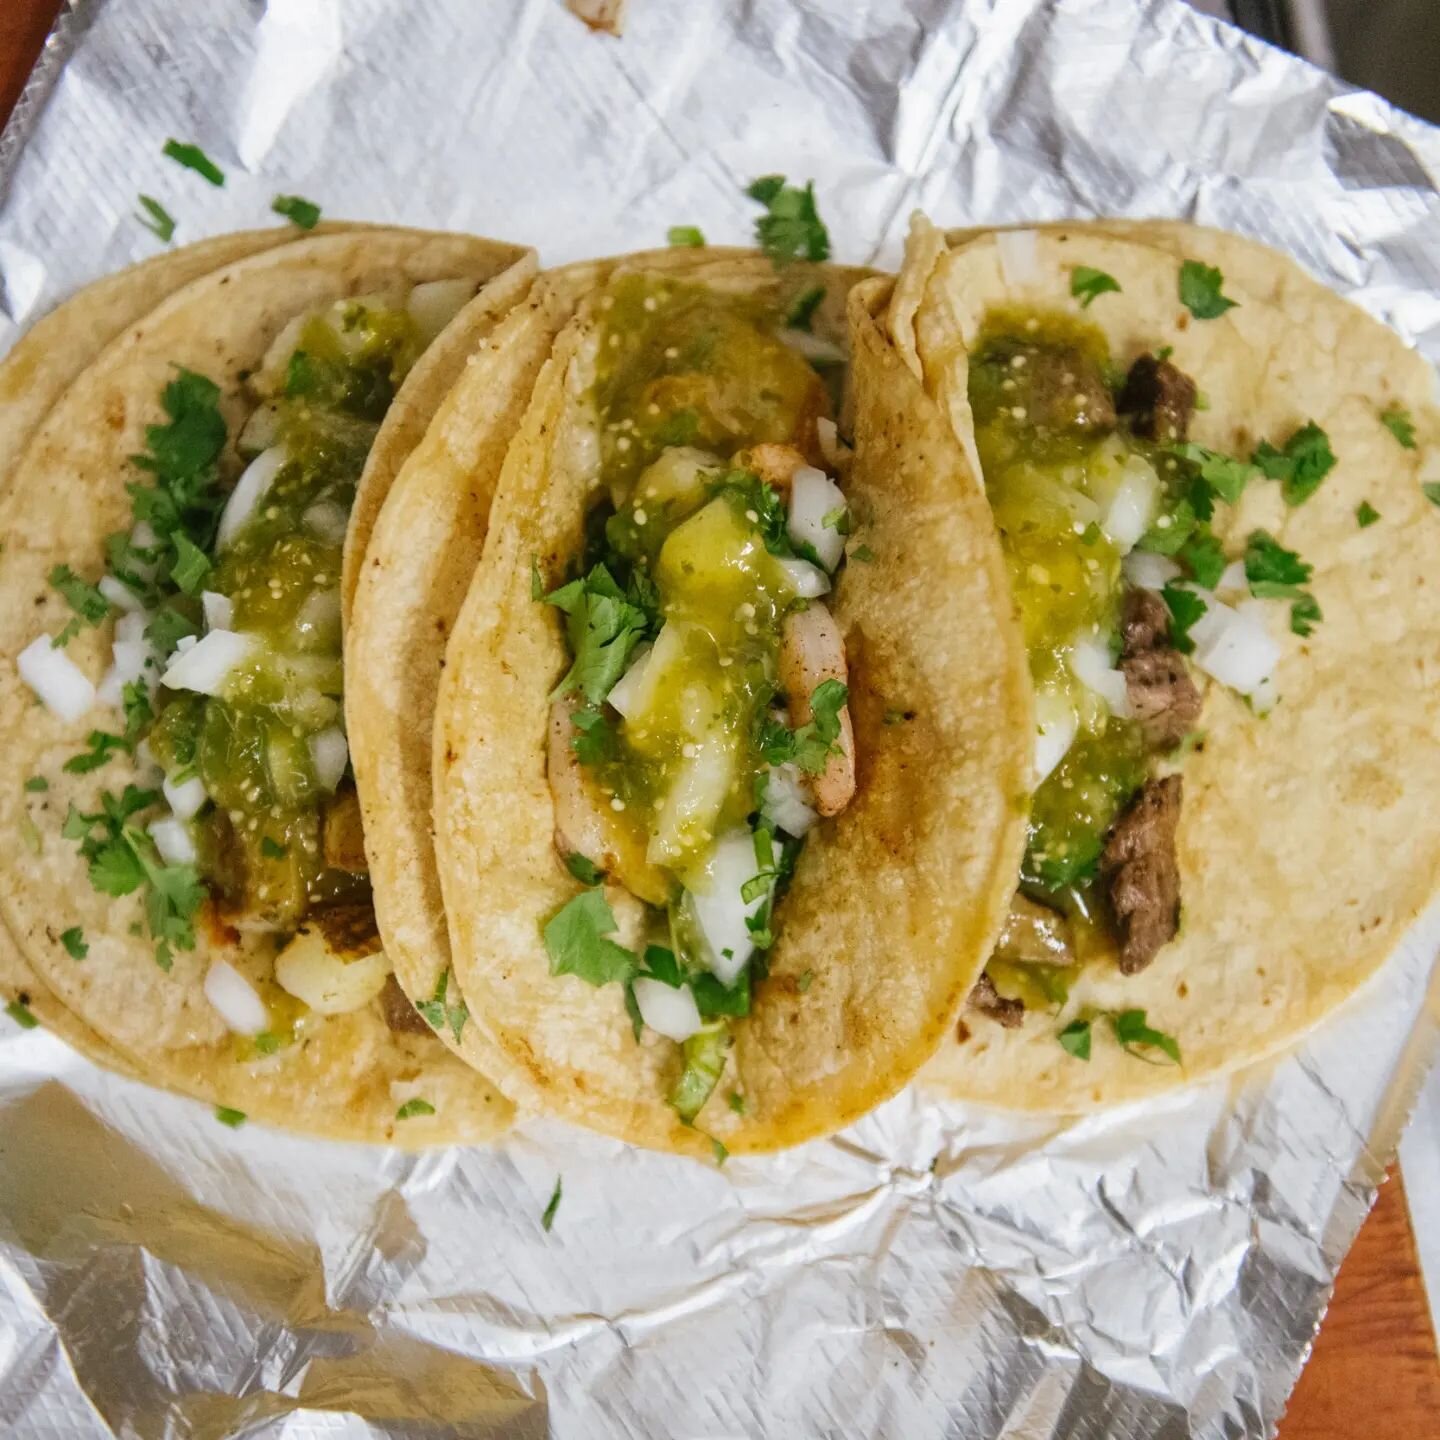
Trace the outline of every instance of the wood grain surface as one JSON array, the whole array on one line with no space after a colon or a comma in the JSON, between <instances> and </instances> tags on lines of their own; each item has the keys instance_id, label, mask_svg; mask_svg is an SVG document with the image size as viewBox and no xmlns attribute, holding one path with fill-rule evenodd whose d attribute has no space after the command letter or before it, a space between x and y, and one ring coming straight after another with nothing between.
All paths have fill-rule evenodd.
<instances>
[{"instance_id":1,"label":"wood grain surface","mask_svg":"<svg viewBox=\"0 0 1440 1440\"><path fill-rule=\"evenodd\" d=\"M1278 1440L1367 1440L1382 1437L1411 1440L1440 1437L1440 1367L1402 1185L1397 1173L1385 1186L1339 1276L1334 1299L1280 1428ZM59 0L0 0L0 123L8 116L59 7Z\"/></svg>"}]
</instances>

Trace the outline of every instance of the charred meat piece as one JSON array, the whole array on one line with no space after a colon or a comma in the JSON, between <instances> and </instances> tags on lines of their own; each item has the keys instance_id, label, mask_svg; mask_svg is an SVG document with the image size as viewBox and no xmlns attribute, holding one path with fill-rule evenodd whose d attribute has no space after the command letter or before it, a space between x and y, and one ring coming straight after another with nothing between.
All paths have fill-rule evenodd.
<instances>
[{"instance_id":1,"label":"charred meat piece","mask_svg":"<svg viewBox=\"0 0 1440 1440\"><path fill-rule=\"evenodd\" d=\"M1000 996L988 972L983 972L968 995L968 1005L1006 1028L1017 1028L1023 1023L1025 1007L1021 1000L1004 998Z\"/></svg>"},{"instance_id":2,"label":"charred meat piece","mask_svg":"<svg viewBox=\"0 0 1440 1440\"><path fill-rule=\"evenodd\" d=\"M1182 657L1169 644L1169 610L1160 596L1149 590L1132 588L1126 595L1122 612L1122 651L1119 665L1126 681L1128 698L1147 742L1158 747L1173 748L1193 728L1201 712L1202 700Z\"/></svg>"},{"instance_id":3,"label":"charred meat piece","mask_svg":"<svg viewBox=\"0 0 1440 1440\"><path fill-rule=\"evenodd\" d=\"M1075 955L1071 946L1067 920L1059 912L1017 893L1013 900L994 952L996 958L1015 962L1068 966L1075 963Z\"/></svg>"},{"instance_id":4,"label":"charred meat piece","mask_svg":"<svg viewBox=\"0 0 1440 1440\"><path fill-rule=\"evenodd\" d=\"M1175 843L1182 796L1182 783L1179 775L1148 781L1110 833L1101 860L1101 872L1106 881L1121 940L1120 969L1127 976L1143 970L1178 930L1180 885Z\"/></svg>"},{"instance_id":5,"label":"charred meat piece","mask_svg":"<svg viewBox=\"0 0 1440 1440\"><path fill-rule=\"evenodd\" d=\"M1016 400L1027 411L1024 417L1037 428L1099 436L1113 429L1116 422L1115 405L1098 364L1077 347L1026 351L1012 359L1011 377L1017 381Z\"/></svg>"},{"instance_id":6,"label":"charred meat piece","mask_svg":"<svg viewBox=\"0 0 1440 1440\"><path fill-rule=\"evenodd\" d=\"M322 822L322 846L324 861L327 867L355 874L367 873L368 867L365 851L360 806L354 786L346 786L339 791L325 807Z\"/></svg>"},{"instance_id":7,"label":"charred meat piece","mask_svg":"<svg viewBox=\"0 0 1440 1440\"><path fill-rule=\"evenodd\" d=\"M428 1023L417 1011L392 972L387 978L379 997L386 1026L395 1033L430 1035L434 1033Z\"/></svg>"},{"instance_id":8,"label":"charred meat piece","mask_svg":"<svg viewBox=\"0 0 1440 1440\"><path fill-rule=\"evenodd\" d=\"M1138 436L1168 444L1179 444L1186 440L1197 397L1197 389L1192 379L1174 365L1151 354L1143 354L1131 365L1116 408L1122 413L1129 416L1132 430Z\"/></svg>"}]
</instances>

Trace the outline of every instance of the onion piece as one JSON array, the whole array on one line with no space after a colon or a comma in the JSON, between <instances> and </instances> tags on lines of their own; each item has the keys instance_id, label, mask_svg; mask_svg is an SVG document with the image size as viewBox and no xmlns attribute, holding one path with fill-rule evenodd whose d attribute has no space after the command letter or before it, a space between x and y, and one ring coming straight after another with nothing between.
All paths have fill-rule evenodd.
<instances>
[{"instance_id":1,"label":"onion piece","mask_svg":"<svg viewBox=\"0 0 1440 1440\"><path fill-rule=\"evenodd\" d=\"M169 864L193 864L197 857L197 851L192 837L186 824L173 815L152 821L148 827L149 833L162 859Z\"/></svg>"},{"instance_id":2,"label":"onion piece","mask_svg":"<svg viewBox=\"0 0 1440 1440\"><path fill-rule=\"evenodd\" d=\"M182 782L174 784L168 776L162 782L162 792L174 815L181 820L190 820L202 808L209 798L201 778L197 775L193 775Z\"/></svg>"},{"instance_id":3,"label":"onion piece","mask_svg":"<svg viewBox=\"0 0 1440 1440\"><path fill-rule=\"evenodd\" d=\"M202 592L201 598L205 623L208 630L227 630L232 627L234 608L231 598L217 592L207 590Z\"/></svg>"},{"instance_id":4,"label":"onion piece","mask_svg":"<svg viewBox=\"0 0 1440 1440\"><path fill-rule=\"evenodd\" d=\"M280 407L278 401L268 401L256 409L246 421L237 438L237 450L246 459L252 458L275 445L279 438L280 424Z\"/></svg>"},{"instance_id":5,"label":"onion piece","mask_svg":"<svg viewBox=\"0 0 1440 1440\"><path fill-rule=\"evenodd\" d=\"M1216 583L1216 593L1246 593L1248 589L1248 579L1242 560L1235 560L1228 564Z\"/></svg>"},{"instance_id":6,"label":"onion piece","mask_svg":"<svg viewBox=\"0 0 1440 1440\"><path fill-rule=\"evenodd\" d=\"M641 1017L647 1027L676 1042L684 1041L701 1029L702 1022L693 993L689 986L672 987L657 979L642 977L633 981L633 990Z\"/></svg>"},{"instance_id":7,"label":"onion piece","mask_svg":"<svg viewBox=\"0 0 1440 1440\"><path fill-rule=\"evenodd\" d=\"M122 611L131 612L139 610L142 606L141 600L129 586L111 574L104 574L97 584L98 590L113 606Z\"/></svg>"},{"instance_id":8,"label":"onion piece","mask_svg":"<svg viewBox=\"0 0 1440 1440\"><path fill-rule=\"evenodd\" d=\"M607 702L628 722L634 723L651 708L661 693L661 683L666 672L683 657L688 627L682 622L671 621L663 625L653 645L637 647L628 668L606 697Z\"/></svg>"},{"instance_id":9,"label":"onion piece","mask_svg":"<svg viewBox=\"0 0 1440 1440\"><path fill-rule=\"evenodd\" d=\"M1243 695L1249 695L1271 676L1281 654L1280 646L1270 635L1262 621L1253 614L1243 614L1197 588L1196 593L1206 600L1207 610L1191 627L1189 633L1195 647L1192 659L1197 667L1212 678Z\"/></svg>"},{"instance_id":10,"label":"onion piece","mask_svg":"<svg viewBox=\"0 0 1440 1440\"><path fill-rule=\"evenodd\" d=\"M1113 667L1108 647L1095 638L1084 638L1073 644L1069 657L1069 668L1079 681L1102 699L1112 714L1121 718L1127 718L1131 712L1125 678L1121 671Z\"/></svg>"},{"instance_id":11,"label":"onion piece","mask_svg":"<svg viewBox=\"0 0 1440 1440\"><path fill-rule=\"evenodd\" d=\"M831 590L831 581L824 571L804 559L787 557L773 557L788 586L797 597L808 599L820 598Z\"/></svg>"},{"instance_id":12,"label":"onion piece","mask_svg":"<svg viewBox=\"0 0 1440 1440\"><path fill-rule=\"evenodd\" d=\"M732 788L738 763L733 742L718 734L694 743L693 753L683 756L673 768L671 784L658 810L646 853L651 864L674 865L710 834Z\"/></svg>"},{"instance_id":13,"label":"onion piece","mask_svg":"<svg viewBox=\"0 0 1440 1440\"><path fill-rule=\"evenodd\" d=\"M646 683L646 675L653 652L652 645L641 645L633 652L630 664L624 673L611 689L606 698L609 704L624 718L628 720L641 709L641 698L646 696L650 687Z\"/></svg>"},{"instance_id":14,"label":"onion piece","mask_svg":"<svg viewBox=\"0 0 1440 1440\"><path fill-rule=\"evenodd\" d=\"M822 456L831 468L838 470L842 464L852 453L851 448L840 439L837 425L834 420L823 416L816 419L817 440Z\"/></svg>"},{"instance_id":15,"label":"onion piece","mask_svg":"<svg viewBox=\"0 0 1440 1440\"><path fill-rule=\"evenodd\" d=\"M307 508L301 518L301 523L321 540L337 544L344 541L348 527L348 515L344 508L334 501L319 501Z\"/></svg>"},{"instance_id":16,"label":"onion piece","mask_svg":"<svg viewBox=\"0 0 1440 1440\"><path fill-rule=\"evenodd\" d=\"M1078 734L1078 718L1073 708L1063 696L1053 691L1039 691L1036 696L1036 717L1037 731L1034 763L1035 769L1034 783L1037 788L1061 762Z\"/></svg>"},{"instance_id":17,"label":"onion piece","mask_svg":"<svg viewBox=\"0 0 1440 1440\"><path fill-rule=\"evenodd\" d=\"M245 633L216 629L201 638L184 637L194 642L188 645L182 640L162 677L162 684L171 689L183 689L213 696L218 695L231 674L250 657L256 646L255 638Z\"/></svg>"},{"instance_id":18,"label":"onion piece","mask_svg":"<svg viewBox=\"0 0 1440 1440\"><path fill-rule=\"evenodd\" d=\"M810 792L802 781L797 767L792 763L787 762L768 770L761 813L778 828L797 838L806 834L818 820L818 814L810 803Z\"/></svg>"},{"instance_id":19,"label":"onion piece","mask_svg":"<svg viewBox=\"0 0 1440 1440\"><path fill-rule=\"evenodd\" d=\"M1039 278L1038 233L1032 229L1002 230L995 232L995 244L1004 283L1009 289L1024 289L1036 284Z\"/></svg>"},{"instance_id":20,"label":"onion piece","mask_svg":"<svg viewBox=\"0 0 1440 1440\"><path fill-rule=\"evenodd\" d=\"M87 712L95 703L96 695L95 687L89 679L61 649L56 648L48 635L42 635L19 653L15 662L21 679L40 699L51 712L64 721L74 721Z\"/></svg>"},{"instance_id":21,"label":"onion piece","mask_svg":"<svg viewBox=\"0 0 1440 1440\"><path fill-rule=\"evenodd\" d=\"M219 522L216 540L217 551L227 547L252 516L260 501L269 490L288 457L284 445L275 445L259 454L244 470L227 500Z\"/></svg>"},{"instance_id":22,"label":"onion piece","mask_svg":"<svg viewBox=\"0 0 1440 1440\"><path fill-rule=\"evenodd\" d=\"M413 287L406 303L407 312L419 331L422 344L427 345L445 328L454 317L478 292L474 279L462 278L419 283Z\"/></svg>"},{"instance_id":23,"label":"onion piece","mask_svg":"<svg viewBox=\"0 0 1440 1440\"><path fill-rule=\"evenodd\" d=\"M114 640L119 643L146 643L145 632L154 616L150 612L141 610L125 613L116 621Z\"/></svg>"},{"instance_id":24,"label":"onion piece","mask_svg":"<svg viewBox=\"0 0 1440 1440\"><path fill-rule=\"evenodd\" d=\"M275 961L275 979L282 988L320 1014L331 1015L347 1013L363 1007L382 991L391 967L377 936L373 942L376 948L369 954L343 955L332 949L318 923L307 923L286 945Z\"/></svg>"},{"instance_id":25,"label":"onion piece","mask_svg":"<svg viewBox=\"0 0 1440 1440\"><path fill-rule=\"evenodd\" d=\"M845 510L846 502L843 492L821 470L806 466L796 470L792 478L787 533L794 544L812 546L827 571L833 571L843 554L844 538L837 527L824 525L824 518L836 510Z\"/></svg>"},{"instance_id":26,"label":"onion piece","mask_svg":"<svg viewBox=\"0 0 1440 1440\"><path fill-rule=\"evenodd\" d=\"M1141 588L1159 590L1182 575L1181 567L1171 557L1144 551L1132 551L1122 562L1123 573L1131 584Z\"/></svg>"},{"instance_id":27,"label":"onion piece","mask_svg":"<svg viewBox=\"0 0 1440 1440\"><path fill-rule=\"evenodd\" d=\"M257 991L241 973L222 958L211 962L204 981L204 994L229 1029L236 1034L253 1035L266 1029L269 1022L268 1010Z\"/></svg>"},{"instance_id":28,"label":"onion piece","mask_svg":"<svg viewBox=\"0 0 1440 1440\"><path fill-rule=\"evenodd\" d=\"M121 706L124 699L124 687L147 678L147 688L153 691L155 678L145 676L146 667L153 654L152 647L145 641L129 641L116 638L112 647L112 663L97 689L97 699L103 704L113 707Z\"/></svg>"},{"instance_id":29,"label":"onion piece","mask_svg":"<svg viewBox=\"0 0 1440 1440\"><path fill-rule=\"evenodd\" d=\"M308 745L317 780L323 789L332 792L337 789L344 775L348 759L348 743L344 732L338 727L331 727L310 737Z\"/></svg>"},{"instance_id":30,"label":"onion piece","mask_svg":"<svg viewBox=\"0 0 1440 1440\"><path fill-rule=\"evenodd\" d=\"M1134 456L1127 462L1100 524L1102 528L1122 554L1127 554L1148 530L1158 506L1159 481L1152 467L1140 457Z\"/></svg>"},{"instance_id":31,"label":"onion piece","mask_svg":"<svg viewBox=\"0 0 1440 1440\"><path fill-rule=\"evenodd\" d=\"M747 903L741 895L742 887L758 873L753 836L748 829L736 828L717 839L708 860L705 893L690 888L689 893L694 915L709 949L709 955L699 957L726 987L733 984L753 952L754 946L746 921L760 911L764 896L759 896Z\"/></svg>"}]
</instances>

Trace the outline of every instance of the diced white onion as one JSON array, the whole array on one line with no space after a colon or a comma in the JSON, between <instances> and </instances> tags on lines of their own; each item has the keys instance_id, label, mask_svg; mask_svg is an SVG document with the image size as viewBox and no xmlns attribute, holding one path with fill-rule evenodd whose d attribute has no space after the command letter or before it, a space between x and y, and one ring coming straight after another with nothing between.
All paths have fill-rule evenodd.
<instances>
[{"instance_id":1,"label":"diced white onion","mask_svg":"<svg viewBox=\"0 0 1440 1440\"><path fill-rule=\"evenodd\" d=\"M708 861L705 894L692 888L690 894L695 916L709 947L708 959L712 972L726 986L732 985L753 952L754 946L746 920L756 914L763 902L763 895L746 904L741 893L742 887L758 873L753 837L748 829L737 828L728 832L716 841Z\"/></svg>"},{"instance_id":2,"label":"diced white onion","mask_svg":"<svg viewBox=\"0 0 1440 1440\"><path fill-rule=\"evenodd\" d=\"M827 464L833 468L838 468L842 457L842 449L835 421L823 416L816 419L817 439L821 453Z\"/></svg>"},{"instance_id":3,"label":"diced white onion","mask_svg":"<svg viewBox=\"0 0 1440 1440\"><path fill-rule=\"evenodd\" d=\"M260 406L252 413L243 426L237 439L237 449L242 456L252 457L272 447L278 438L280 425L280 408L278 402L270 401Z\"/></svg>"},{"instance_id":4,"label":"diced white onion","mask_svg":"<svg viewBox=\"0 0 1440 1440\"><path fill-rule=\"evenodd\" d=\"M150 524L144 520L140 520L132 528L129 542L132 549L150 550L158 545L158 537ZM132 555L128 557L129 567L140 580L148 582L155 578L156 564L143 561Z\"/></svg>"},{"instance_id":5,"label":"diced white onion","mask_svg":"<svg viewBox=\"0 0 1440 1440\"><path fill-rule=\"evenodd\" d=\"M608 694L607 701L623 718L629 719L639 708L637 702L648 688L646 684L646 673L652 653L652 645L640 645L633 653L630 665Z\"/></svg>"},{"instance_id":6,"label":"diced white onion","mask_svg":"<svg viewBox=\"0 0 1440 1440\"><path fill-rule=\"evenodd\" d=\"M286 448L277 444L259 454L244 470L227 500L217 530L216 547L219 551L229 545L252 516L259 503L268 491L287 459Z\"/></svg>"},{"instance_id":7,"label":"diced white onion","mask_svg":"<svg viewBox=\"0 0 1440 1440\"><path fill-rule=\"evenodd\" d=\"M718 738L696 742L693 754L683 757L674 767L671 785L659 809L647 850L647 858L654 864L675 864L711 833L735 778L736 758L733 746Z\"/></svg>"},{"instance_id":8,"label":"diced white onion","mask_svg":"<svg viewBox=\"0 0 1440 1440\"><path fill-rule=\"evenodd\" d=\"M1158 505L1159 481L1152 467L1140 456L1133 456L1127 462L1101 523L1102 528L1122 553L1128 553L1149 528Z\"/></svg>"},{"instance_id":9,"label":"diced white onion","mask_svg":"<svg viewBox=\"0 0 1440 1440\"><path fill-rule=\"evenodd\" d=\"M319 538L330 543L339 543L344 540L348 526L348 517L344 507L332 501L320 501L310 506L301 517L303 525Z\"/></svg>"},{"instance_id":10,"label":"diced white onion","mask_svg":"<svg viewBox=\"0 0 1440 1440\"><path fill-rule=\"evenodd\" d=\"M800 778L798 767L788 762L767 771L762 814L781 830L796 837L804 836L819 818L811 805L809 792Z\"/></svg>"},{"instance_id":11,"label":"diced white onion","mask_svg":"<svg viewBox=\"0 0 1440 1440\"><path fill-rule=\"evenodd\" d=\"M214 696L218 695L232 672L252 654L256 643L254 637L243 633L217 629L196 640L188 645L182 641L162 678L162 684L171 689L183 689Z\"/></svg>"},{"instance_id":12,"label":"diced white onion","mask_svg":"<svg viewBox=\"0 0 1440 1440\"><path fill-rule=\"evenodd\" d=\"M95 702L96 694L94 685L63 651L55 647L49 635L42 635L19 653L16 663L19 676L52 713L64 721L73 721L87 712Z\"/></svg>"},{"instance_id":13,"label":"diced white onion","mask_svg":"<svg viewBox=\"0 0 1440 1440\"><path fill-rule=\"evenodd\" d=\"M312 593L303 604L294 623L295 633L302 646L309 648L323 647L327 642L338 640L341 621L341 602L339 589L328 589Z\"/></svg>"},{"instance_id":14,"label":"diced white onion","mask_svg":"<svg viewBox=\"0 0 1440 1440\"><path fill-rule=\"evenodd\" d=\"M633 990L641 1017L647 1027L674 1041L682 1042L701 1029L702 1022L694 996L689 986L672 987L656 979L642 977L633 981Z\"/></svg>"},{"instance_id":15,"label":"diced white onion","mask_svg":"<svg viewBox=\"0 0 1440 1440\"><path fill-rule=\"evenodd\" d=\"M845 353L838 344L804 330L789 328L779 333L781 341L813 363L822 364L844 363Z\"/></svg>"},{"instance_id":16,"label":"diced white onion","mask_svg":"<svg viewBox=\"0 0 1440 1440\"><path fill-rule=\"evenodd\" d=\"M844 493L820 470L806 466L796 470L792 478L787 532L793 543L812 545L825 569L833 571L843 554L844 538L837 527L823 525L824 517L836 510L846 508Z\"/></svg>"},{"instance_id":17,"label":"diced white onion","mask_svg":"<svg viewBox=\"0 0 1440 1440\"><path fill-rule=\"evenodd\" d=\"M1035 784L1037 788L1061 762L1074 740L1078 731L1078 718L1072 706L1060 695L1052 691L1040 691L1036 696Z\"/></svg>"},{"instance_id":18,"label":"diced white onion","mask_svg":"<svg viewBox=\"0 0 1440 1440\"><path fill-rule=\"evenodd\" d=\"M269 1022L268 1011L261 997L242 974L223 959L216 959L210 964L204 983L204 994L229 1029L236 1034L253 1035L265 1030Z\"/></svg>"},{"instance_id":19,"label":"diced white onion","mask_svg":"<svg viewBox=\"0 0 1440 1440\"><path fill-rule=\"evenodd\" d=\"M820 569L804 559L787 557L775 557L775 563L781 571L787 584L796 596L807 599L819 598L831 590L830 578Z\"/></svg>"},{"instance_id":20,"label":"diced white onion","mask_svg":"<svg viewBox=\"0 0 1440 1440\"><path fill-rule=\"evenodd\" d=\"M334 791L342 780L348 760L348 743L344 732L338 727L332 727L310 737L308 744L318 783L327 791Z\"/></svg>"},{"instance_id":21,"label":"diced white onion","mask_svg":"<svg viewBox=\"0 0 1440 1440\"><path fill-rule=\"evenodd\" d=\"M145 631L153 617L149 611L133 611L120 616L116 623L114 639L118 643L145 643Z\"/></svg>"},{"instance_id":22,"label":"diced white onion","mask_svg":"<svg viewBox=\"0 0 1440 1440\"><path fill-rule=\"evenodd\" d=\"M1217 681L1245 695L1251 694L1271 675L1280 657L1280 646L1270 635L1261 620L1252 614L1243 614L1219 601L1210 593L1197 590L1207 604L1206 612L1191 626L1189 634L1195 646L1193 657L1196 666Z\"/></svg>"},{"instance_id":23,"label":"diced white onion","mask_svg":"<svg viewBox=\"0 0 1440 1440\"><path fill-rule=\"evenodd\" d=\"M1112 666L1109 648L1096 638L1085 638L1076 642L1070 652L1069 665L1072 672L1080 682L1101 698L1113 715L1124 718L1131 714L1124 674Z\"/></svg>"},{"instance_id":24,"label":"diced white onion","mask_svg":"<svg viewBox=\"0 0 1440 1440\"><path fill-rule=\"evenodd\" d=\"M427 282L416 285L411 291L405 308L421 333L422 344L427 344L444 329L454 317L477 293L475 280L462 278Z\"/></svg>"},{"instance_id":25,"label":"diced white onion","mask_svg":"<svg viewBox=\"0 0 1440 1440\"><path fill-rule=\"evenodd\" d=\"M169 864L193 864L197 857L196 847L186 824L174 816L168 816L151 822L148 828L151 836L162 859Z\"/></svg>"},{"instance_id":26,"label":"diced white onion","mask_svg":"<svg viewBox=\"0 0 1440 1440\"><path fill-rule=\"evenodd\" d=\"M1227 565L1216 584L1216 593L1241 593L1247 591L1248 583L1243 560L1234 560Z\"/></svg>"},{"instance_id":27,"label":"diced white onion","mask_svg":"<svg viewBox=\"0 0 1440 1440\"><path fill-rule=\"evenodd\" d=\"M1249 697L1253 711L1257 714L1266 714L1273 709L1279 698L1277 686L1272 675L1260 681L1250 693Z\"/></svg>"},{"instance_id":28,"label":"diced white onion","mask_svg":"<svg viewBox=\"0 0 1440 1440\"><path fill-rule=\"evenodd\" d=\"M1147 589L1158 590L1181 576L1181 567L1170 557L1145 551L1133 551L1123 559L1122 568L1126 579L1133 585Z\"/></svg>"},{"instance_id":29,"label":"diced white onion","mask_svg":"<svg viewBox=\"0 0 1440 1440\"><path fill-rule=\"evenodd\" d=\"M132 589L113 575L105 574L99 581L97 587L101 594L114 606L123 611L135 611L140 609L142 602Z\"/></svg>"},{"instance_id":30,"label":"diced white onion","mask_svg":"<svg viewBox=\"0 0 1440 1440\"><path fill-rule=\"evenodd\" d=\"M121 640L117 638L112 647L113 661L97 689L97 698L101 703L115 708L123 704L124 687L144 678L146 666L154 651L147 642ZM153 689L153 678L148 687Z\"/></svg>"},{"instance_id":31,"label":"diced white onion","mask_svg":"<svg viewBox=\"0 0 1440 1440\"><path fill-rule=\"evenodd\" d=\"M346 1013L359 1009L380 993L390 969L388 960L376 939L376 951L351 959L329 949L319 925L309 924L302 928L280 953L275 962L275 978L282 988L320 1014L331 1015Z\"/></svg>"},{"instance_id":32,"label":"diced white onion","mask_svg":"<svg viewBox=\"0 0 1440 1440\"><path fill-rule=\"evenodd\" d=\"M162 792L174 815L182 821L191 819L206 803L208 796L203 783L198 775L193 775L177 785L167 777L162 781Z\"/></svg>"},{"instance_id":33,"label":"diced white onion","mask_svg":"<svg viewBox=\"0 0 1440 1440\"><path fill-rule=\"evenodd\" d=\"M684 623L671 621L663 625L653 645L638 647L625 673L605 698L628 722L634 723L649 710L663 692L662 682L667 672L679 661L683 659L688 631Z\"/></svg>"},{"instance_id":34,"label":"diced white onion","mask_svg":"<svg viewBox=\"0 0 1440 1440\"><path fill-rule=\"evenodd\" d=\"M1026 289L1039 279L1038 234L1033 228L995 231L996 249L1005 285L1013 289Z\"/></svg>"},{"instance_id":35,"label":"diced white onion","mask_svg":"<svg viewBox=\"0 0 1440 1440\"><path fill-rule=\"evenodd\" d=\"M201 597L205 623L208 630L229 630L233 623L234 606L231 598L217 592L207 590L203 592Z\"/></svg>"}]
</instances>

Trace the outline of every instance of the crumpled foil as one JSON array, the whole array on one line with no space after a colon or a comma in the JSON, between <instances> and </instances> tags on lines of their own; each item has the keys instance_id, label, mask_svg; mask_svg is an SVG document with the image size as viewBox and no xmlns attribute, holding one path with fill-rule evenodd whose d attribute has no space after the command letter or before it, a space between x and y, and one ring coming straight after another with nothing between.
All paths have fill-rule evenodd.
<instances>
[{"instance_id":1,"label":"crumpled foil","mask_svg":"<svg viewBox=\"0 0 1440 1440\"><path fill-rule=\"evenodd\" d=\"M913 1088L835 1139L717 1169L634 1150L554 1123L527 1123L499 1146L410 1155L219 1126L207 1108L95 1070L42 1031L5 1032L0 1048L0 1427L18 1436L906 1436L1264 1436L1273 1430L1436 1039L1440 992L1426 1003L1440 923L1433 913L1381 975L1295 1053L1224 1082L1078 1121L1027 1119L929 1100ZM894 264L912 208L953 225L1090 214L1187 216L1269 240L1440 358L1440 136L1417 121L1169 0L997 0L990 5L933 0L633 0L622 41L587 31L558 0L100 0L67 10L0 148L0 348L79 284L158 248L131 217L140 190L167 205L184 240L264 221L274 193L302 193L341 216L478 230L536 244L549 263L660 243L670 224L699 224L712 241L745 240L754 214L741 186L763 172L814 178L841 258ZM160 158L168 135L200 143L228 174L222 191ZM559 1175L565 1191L550 1234L540 1218Z\"/></svg>"}]
</instances>

